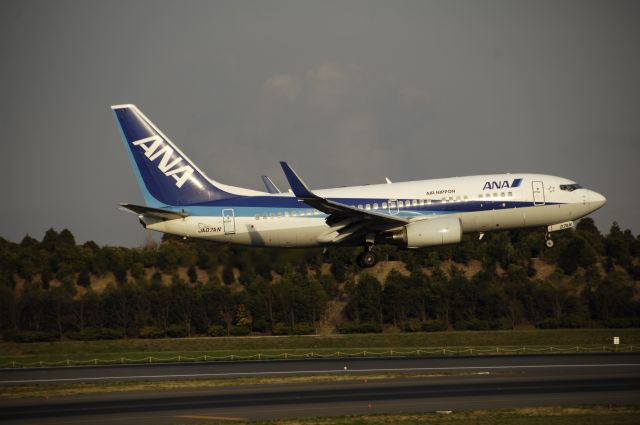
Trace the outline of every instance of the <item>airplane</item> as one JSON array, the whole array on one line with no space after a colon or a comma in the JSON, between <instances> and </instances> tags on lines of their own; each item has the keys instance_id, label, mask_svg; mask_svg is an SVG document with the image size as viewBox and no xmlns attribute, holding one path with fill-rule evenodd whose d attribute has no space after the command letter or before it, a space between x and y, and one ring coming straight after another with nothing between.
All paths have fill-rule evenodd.
<instances>
[{"instance_id":1,"label":"airplane","mask_svg":"<svg viewBox=\"0 0 640 425\"><path fill-rule=\"evenodd\" d=\"M567 178L538 174L516 173L482 175L402 182L387 182L380 184L312 190L286 161L280 163L292 191L280 192L274 185L266 192L226 185L209 178L153 123L133 104L111 106L136 178L146 205L121 204L122 208L136 214L144 228L185 237L206 239L218 242L265 247L302 247L363 246L365 250L357 256L357 264L365 269L378 263L378 257L372 247L377 244L391 244L410 249L459 243L464 233L477 233L480 239L490 231L547 226L545 236L547 247L553 247L551 232L574 227L574 221L599 209L606 203L606 197Z\"/></svg>"}]
</instances>

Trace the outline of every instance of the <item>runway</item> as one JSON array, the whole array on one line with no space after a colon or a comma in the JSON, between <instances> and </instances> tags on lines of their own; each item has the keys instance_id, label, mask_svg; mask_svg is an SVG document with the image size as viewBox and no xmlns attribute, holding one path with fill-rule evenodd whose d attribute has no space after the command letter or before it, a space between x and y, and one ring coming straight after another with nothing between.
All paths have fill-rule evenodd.
<instances>
[{"instance_id":1,"label":"runway","mask_svg":"<svg viewBox=\"0 0 640 425\"><path fill-rule=\"evenodd\" d=\"M189 423L210 420L236 420L242 418L275 418L305 416L474 409L554 405L639 403L640 399L640 355L592 355L516 356L368 359L360 359L225 363L82 368L35 370L0 370L0 385L16 385L20 382L77 382L104 379L111 380L134 379L196 379L235 376L321 374L338 374L355 373L352 381L246 386L106 394L42 399L0 400L0 420L4 423L30 423L37 424L133 422L143 424ZM378 374L385 373L417 372L428 377L375 380L359 378L357 374Z\"/></svg>"}]
</instances>

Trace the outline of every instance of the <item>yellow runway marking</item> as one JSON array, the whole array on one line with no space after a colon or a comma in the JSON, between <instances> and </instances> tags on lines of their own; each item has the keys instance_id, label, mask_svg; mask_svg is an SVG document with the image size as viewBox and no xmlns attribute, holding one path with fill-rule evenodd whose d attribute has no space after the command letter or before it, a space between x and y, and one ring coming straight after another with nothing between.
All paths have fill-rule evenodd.
<instances>
[{"instance_id":1,"label":"yellow runway marking","mask_svg":"<svg viewBox=\"0 0 640 425\"><path fill-rule=\"evenodd\" d=\"M179 415L181 416L176 416L176 418L185 419L191 419L212 420L217 420L238 421L243 421L247 419L243 418L230 417L218 416L196 415Z\"/></svg>"}]
</instances>

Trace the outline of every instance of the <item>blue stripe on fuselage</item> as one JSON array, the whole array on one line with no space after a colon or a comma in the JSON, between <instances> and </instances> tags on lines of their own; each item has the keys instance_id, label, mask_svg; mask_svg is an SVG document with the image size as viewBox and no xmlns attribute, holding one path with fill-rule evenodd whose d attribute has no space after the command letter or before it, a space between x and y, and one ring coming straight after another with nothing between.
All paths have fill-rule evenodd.
<instances>
[{"instance_id":1,"label":"blue stripe on fuselage","mask_svg":"<svg viewBox=\"0 0 640 425\"><path fill-rule=\"evenodd\" d=\"M220 216L222 209L231 208L235 210L235 216L244 217L289 211L289 212L314 209L293 197L279 196L265 196L247 197L241 196L239 197L179 207L164 207L173 211L181 211L194 216ZM379 213L388 213L389 215L410 217L418 215L433 215L519 208L534 206L533 202L498 200L443 202L439 200L433 200L430 204L414 205L399 208L398 214L390 214L387 208L381 208L382 203L388 203L389 199L339 198L329 198L333 201L350 206L378 204L380 208L373 210ZM547 203L548 206L556 203Z\"/></svg>"}]
</instances>

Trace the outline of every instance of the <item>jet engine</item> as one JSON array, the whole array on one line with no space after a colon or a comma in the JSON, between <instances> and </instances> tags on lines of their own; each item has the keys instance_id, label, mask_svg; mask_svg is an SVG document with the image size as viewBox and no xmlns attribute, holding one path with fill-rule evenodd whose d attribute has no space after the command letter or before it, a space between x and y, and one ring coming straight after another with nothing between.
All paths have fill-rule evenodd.
<instances>
[{"instance_id":1,"label":"jet engine","mask_svg":"<svg viewBox=\"0 0 640 425\"><path fill-rule=\"evenodd\" d=\"M417 248L442 245L459 243L462 238L462 226L459 218L454 218L445 217L441 218L427 219L413 222L408 224L399 232L393 235L394 241L403 243L408 248Z\"/></svg>"}]
</instances>

